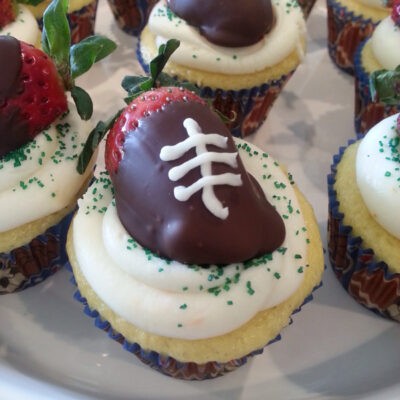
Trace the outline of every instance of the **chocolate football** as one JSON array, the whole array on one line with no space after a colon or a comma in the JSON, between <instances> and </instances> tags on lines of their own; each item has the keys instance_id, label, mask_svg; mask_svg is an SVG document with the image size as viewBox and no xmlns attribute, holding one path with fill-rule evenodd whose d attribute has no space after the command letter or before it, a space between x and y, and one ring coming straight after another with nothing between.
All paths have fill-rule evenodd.
<instances>
[{"instance_id":1,"label":"chocolate football","mask_svg":"<svg viewBox=\"0 0 400 400\"><path fill-rule=\"evenodd\" d=\"M114 187L117 212L122 224L134 239L144 247L161 256L189 264L207 265L212 264L225 264L244 261L275 250L284 241L285 229L281 217L269 203L257 182L245 171L230 133L220 119L206 104L191 101L169 102L156 111L148 113L139 120L135 129L126 130L121 152L122 156L117 169L109 171ZM122 122L127 120L122 114Z\"/></svg>"},{"instance_id":2,"label":"chocolate football","mask_svg":"<svg viewBox=\"0 0 400 400\"><path fill-rule=\"evenodd\" d=\"M167 5L174 13L191 25L198 28L201 34L211 42L220 46L233 47L249 46L258 42L267 33L272 29L275 21L272 6L270 0L252 0L246 2L242 0L202 0L201 2L194 0L168 0Z\"/></svg>"}]
</instances>

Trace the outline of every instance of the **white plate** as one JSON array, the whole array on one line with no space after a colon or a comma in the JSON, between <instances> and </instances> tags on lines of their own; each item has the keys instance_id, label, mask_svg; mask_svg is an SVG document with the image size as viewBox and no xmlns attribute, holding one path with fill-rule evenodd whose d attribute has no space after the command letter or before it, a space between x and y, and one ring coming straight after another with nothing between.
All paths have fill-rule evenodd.
<instances>
[{"instance_id":1,"label":"white plate","mask_svg":"<svg viewBox=\"0 0 400 400\"><path fill-rule=\"evenodd\" d=\"M283 331L282 340L266 348L263 354L255 357L244 366L226 376L207 382L185 382L166 377L151 370L92 325L94 321L83 314L81 305L72 298L74 290L67 271L61 271L44 283L21 293L2 296L0 302L0 400L73 399L222 399L236 400L245 399L400 399L400 326L377 316L355 303L339 285L328 265L324 278L324 286L315 293L315 299L294 317L294 323ZM314 206L324 240L326 236L327 203L326 180L333 154L353 136L353 92L352 79L334 68L329 59L326 48L326 13L324 4L319 0L308 22L309 46L305 63L297 71L275 105L267 122L250 140L269 152L289 168L298 184ZM122 104L123 92L119 85L123 75L139 72L134 53L135 40L121 32L115 25L105 0L100 1L97 32L108 34L120 43L118 51L108 60L95 68L89 79L81 83L91 91L97 107L97 117L106 118Z\"/></svg>"}]
</instances>

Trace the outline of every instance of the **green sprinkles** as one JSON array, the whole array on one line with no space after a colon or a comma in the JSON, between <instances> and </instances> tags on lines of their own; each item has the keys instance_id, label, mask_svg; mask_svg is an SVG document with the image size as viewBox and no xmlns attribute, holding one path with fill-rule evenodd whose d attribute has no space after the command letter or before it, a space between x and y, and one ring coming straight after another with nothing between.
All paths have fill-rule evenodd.
<instances>
[{"instance_id":1,"label":"green sprinkles","mask_svg":"<svg viewBox=\"0 0 400 400\"><path fill-rule=\"evenodd\" d=\"M280 279L281 277L280 273L276 272L272 275L277 279Z\"/></svg>"},{"instance_id":2,"label":"green sprinkles","mask_svg":"<svg viewBox=\"0 0 400 400\"><path fill-rule=\"evenodd\" d=\"M182 310L186 310L187 308L187 304L185 303L179 306L181 307L178 307Z\"/></svg>"},{"instance_id":3,"label":"green sprinkles","mask_svg":"<svg viewBox=\"0 0 400 400\"><path fill-rule=\"evenodd\" d=\"M254 295L255 292L251 285L251 282L249 281L246 282L247 293L250 295Z\"/></svg>"}]
</instances>

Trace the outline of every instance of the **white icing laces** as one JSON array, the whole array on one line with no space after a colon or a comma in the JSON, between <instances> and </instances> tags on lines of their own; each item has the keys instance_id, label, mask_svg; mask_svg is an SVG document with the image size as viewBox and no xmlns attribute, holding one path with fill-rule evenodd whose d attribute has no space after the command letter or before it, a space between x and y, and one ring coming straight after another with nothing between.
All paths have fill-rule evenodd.
<instances>
[{"instance_id":1,"label":"white icing laces","mask_svg":"<svg viewBox=\"0 0 400 400\"><path fill-rule=\"evenodd\" d=\"M195 147L196 153L196 157L170 170L168 176L171 181L176 181L183 177L192 169L200 166L201 178L188 187L182 186L176 186L174 189L174 196L179 201L186 201L197 191L202 190L202 200L206 208L217 217L221 219L226 219L229 214L228 207L224 207L214 194L214 185L220 185L241 186L242 182L240 174L226 173L218 175L212 175L212 163L217 162L227 164L234 168L237 167L237 152L231 153L222 153L208 151L206 146L211 144L221 148L227 148L227 138L215 133L206 134L202 133L201 129L197 122L190 118L186 118L183 123L189 137L183 141L172 146L164 146L160 152L160 159L164 161L172 161L179 158L190 149Z\"/></svg>"}]
</instances>

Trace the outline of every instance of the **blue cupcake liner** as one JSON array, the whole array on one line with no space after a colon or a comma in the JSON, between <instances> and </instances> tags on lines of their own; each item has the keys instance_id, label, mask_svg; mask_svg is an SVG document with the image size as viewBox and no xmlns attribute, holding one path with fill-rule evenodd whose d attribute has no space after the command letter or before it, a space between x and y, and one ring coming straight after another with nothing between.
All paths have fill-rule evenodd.
<instances>
[{"instance_id":1,"label":"blue cupcake liner","mask_svg":"<svg viewBox=\"0 0 400 400\"><path fill-rule=\"evenodd\" d=\"M289 79L293 74L295 70L291 70L288 74L280 76L279 79L269 81L259 86L237 90L214 89L207 86L198 87L200 97L211 101L214 108L230 118L234 115L233 120L226 123L233 136L244 138L249 135L256 132L265 120L276 99ZM146 73L149 73L149 66L142 56L140 48L141 44L139 37L136 52L138 61ZM178 81L180 78L172 77Z\"/></svg>"},{"instance_id":2,"label":"blue cupcake liner","mask_svg":"<svg viewBox=\"0 0 400 400\"><path fill-rule=\"evenodd\" d=\"M203 380L215 378L223 375L247 363L250 358L256 355L263 353L265 347L282 339L280 333L262 348L254 350L246 356L223 363L210 361L204 364L198 364L191 362L181 362L167 355L161 354L155 351L143 349L137 342L130 342L120 333L113 328L109 322L101 317L97 310L90 308L85 297L83 297L78 288L74 294L73 298L83 304L83 310L84 314L94 319L94 325L98 328L106 332L110 338L121 344L124 349L133 354L141 361L155 370L165 375L179 379L188 380ZM300 307L294 310L288 324L290 326L293 322L293 315L301 311L301 308L312 300L314 291L323 286L321 281L304 300ZM72 268L68 261L66 267L72 274L70 280L77 287Z\"/></svg>"},{"instance_id":3,"label":"blue cupcake liner","mask_svg":"<svg viewBox=\"0 0 400 400\"><path fill-rule=\"evenodd\" d=\"M7 252L0 253L0 295L11 293L23 290L42 282L61 268L67 261L67 256L65 246L67 233L73 213L73 211L67 215L57 224L49 228L43 233L37 236L28 243L24 245Z\"/></svg>"},{"instance_id":4,"label":"blue cupcake liner","mask_svg":"<svg viewBox=\"0 0 400 400\"><path fill-rule=\"evenodd\" d=\"M335 0L327 0L328 26L328 49L329 55L333 63L339 68L350 75L354 75L354 56L357 48L360 43L371 35L375 27L380 22L375 22L370 19L366 19L361 15L357 15Z\"/></svg>"},{"instance_id":5,"label":"blue cupcake liner","mask_svg":"<svg viewBox=\"0 0 400 400\"><path fill-rule=\"evenodd\" d=\"M354 121L355 131L358 137L362 137L375 125L382 120L400 111L400 105L396 106L390 106L380 102L376 102L371 98L369 76L362 63L362 52L364 47L369 39L365 39L358 47L354 58L355 80L355 112Z\"/></svg>"},{"instance_id":6,"label":"blue cupcake liner","mask_svg":"<svg viewBox=\"0 0 400 400\"><path fill-rule=\"evenodd\" d=\"M331 266L342 286L356 301L368 309L381 316L400 322L400 273L390 273L388 264L377 259L372 248L365 248L361 237L352 235L352 228L343 223L344 214L340 212L340 206L334 186L336 179L337 168L347 147L356 142L353 138L346 147L340 147L339 153L334 156L331 171L327 178L329 202L328 207L329 211L328 228L328 247Z\"/></svg>"}]
</instances>

